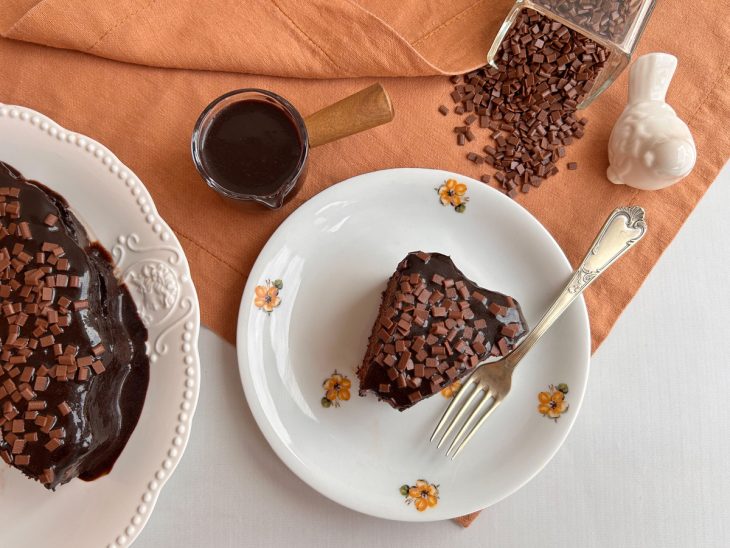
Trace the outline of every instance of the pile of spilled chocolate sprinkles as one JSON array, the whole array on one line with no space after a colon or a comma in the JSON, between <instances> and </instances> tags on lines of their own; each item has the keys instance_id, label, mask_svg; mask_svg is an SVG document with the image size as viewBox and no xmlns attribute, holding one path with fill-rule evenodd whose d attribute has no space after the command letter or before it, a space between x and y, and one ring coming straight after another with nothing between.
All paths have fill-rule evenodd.
<instances>
[{"instance_id":1,"label":"pile of spilled chocolate sprinkles","mask_svg":"<svg viewBox=\"0 0 730 548\"><path fill-rule=\"evenodd\" d=\"M481 153L469 152L466 158L478 165L486 164L496 169L494 177L506 193L514 198L519 190L525 193L559 171L557 161L566 156L566 146L583 137L587 119L576 115L577 107L590 91L608 56L607 49L587 37L533 10L525 9L518 16L503 41L495 60L497 68L487 66L464 75L450 78L455 85L451 96L456 105L454 112L458 115L466 115L462 124L454 128L458 146L477 139L473 129L475 122L481 128L489 129L492 143L483 147ZM448 115L448 108L442 105L438 109L442 115ZM481 179L488 183L492 178L486 173ZM576 169L578 164L571 162L567 169Z\"/></svg>"}]
</instances>

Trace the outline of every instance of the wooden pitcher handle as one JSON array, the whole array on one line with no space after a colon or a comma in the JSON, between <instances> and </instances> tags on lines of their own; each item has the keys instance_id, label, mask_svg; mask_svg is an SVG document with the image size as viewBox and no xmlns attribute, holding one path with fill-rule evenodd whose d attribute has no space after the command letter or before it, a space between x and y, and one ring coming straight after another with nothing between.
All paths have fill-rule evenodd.
<instances>
[{"instance_id":1,"label":"wooden pitcher handle","mask_svg":"<svg viewBox=\"0 0 730 548\"><path fill-rule=\"evenodd\" d=\"M377 83L362 90L310 115L305 118L310 147L315 147L390 122L394 116L394 110L389 96L381 84Z\"/></svg>"}]
</instances>

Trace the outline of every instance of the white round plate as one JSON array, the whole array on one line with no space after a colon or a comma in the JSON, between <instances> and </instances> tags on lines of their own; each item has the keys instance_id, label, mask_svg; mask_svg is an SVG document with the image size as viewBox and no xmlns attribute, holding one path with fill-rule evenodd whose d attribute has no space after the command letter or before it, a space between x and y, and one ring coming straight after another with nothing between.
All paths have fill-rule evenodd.
<instances>
[{"instance_id":1,"label":"white round plate","mask_svg":"<svg viewBox=\"0 0 730 548\"><path fill-rule=\"evenodd\" d=\"M238 359L246 397L261 430L279 457L301 478L324 495L345 506L378 517L410 521L430 521L455 517L488 507L517 490L541 470L564 442L580 408L587 380L590 354L589 324L585 305L580 299L550 331L516 371L511 394L455 462L427 441L448 400L439 393L401 413L373 396L359 397L355 370L361 362L387 279L410 250L438 251L450 255L458 267L480 286L513 295L521 304L529 324L533 326L568 279L572 269L558 245L536 219L514 201L478 181L448 172L423 169L394 169L360 175L323 191L299 208L275 232L256 261L243 294L238 323ZM570 387L565 399L569 407L556 421L538 413L538 394L563 382ZM462 213L441 204L436 189L451 177L468 184L466 210ZM351 399L323 407L324 382L335 370L351 380ZM268 282L281 281L280 304L269 313L255 306L255 288ZM402 486L416 487L419 479L438 488L438 503L421 511Z\"/></svg>"},{"instance_id":2,"label":"white round plate","mask_svg":"<svg viewBox=\"0 0 730 548\"><path fill-rule=\"evenodd\" d=\"M199 306L184 253L171 229L159 216L149 194L140 180L106 148L90 138L64 129L46 117L30 109L0 104L0 159L16 168L28 179L38 180L64 196L92 234L113 256L119 277L126 282L149 332L150 380L142 413L136 428L110 474L92 482L74 480L52 492L3 464L0 468L0 513L3 517L3 526L0 530L0 546L47 546L75 548L128 546L137 537L149 518L161 489L178 464L186 445L198 396L200 372L197 345L199 326Z\"/></svg>"}]
</instances>

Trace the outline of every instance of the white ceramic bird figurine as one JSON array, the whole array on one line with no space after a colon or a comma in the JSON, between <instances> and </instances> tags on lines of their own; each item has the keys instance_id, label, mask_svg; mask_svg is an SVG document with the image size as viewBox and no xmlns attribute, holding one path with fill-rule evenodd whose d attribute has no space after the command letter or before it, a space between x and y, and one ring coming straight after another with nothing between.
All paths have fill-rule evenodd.
<instances>
[{"instance_id":1,"label":"white ceramic bird figurine","mask_svg":"<svg viewBox=\"0 0 730 548\"><path fill-rule=\"evenodd\" d=\"M663 53L651 53L638 58L631 68L629 78L629 99L626 107L613 128L609 142L609 166L607 173L609 180L616 184L623 184L645 190L657 190L674 184L689 174L694 166L696 159L695 143L688 127L665 101L666 94L677 65L677 57Z\"/></svg>"}]
</instances>

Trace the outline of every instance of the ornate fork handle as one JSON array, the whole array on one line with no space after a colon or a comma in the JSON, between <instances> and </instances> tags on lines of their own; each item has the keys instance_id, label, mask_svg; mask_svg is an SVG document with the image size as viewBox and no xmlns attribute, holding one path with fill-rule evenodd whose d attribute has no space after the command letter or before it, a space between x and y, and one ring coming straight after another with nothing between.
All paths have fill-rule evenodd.
<instances>
[{"instance_id":1,"label":"ornate fork handle","mask_svg":"<svg viewBox=\"0 0 730 548\"><path fill-rule=\"evenodd\" d=\"M612 264L644 236L647 229L644 209L637 206L628 206L614 210L591 246L590 250L554 303L528 335L505 359L507 365L513 369L519 362L573 301Z\"/></svg>"}]
</instances>

